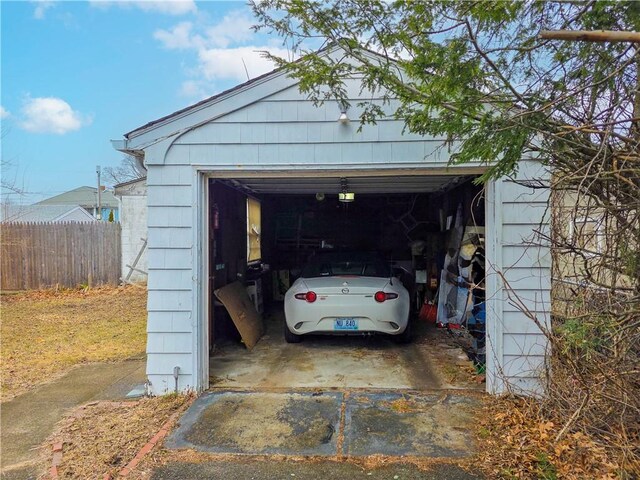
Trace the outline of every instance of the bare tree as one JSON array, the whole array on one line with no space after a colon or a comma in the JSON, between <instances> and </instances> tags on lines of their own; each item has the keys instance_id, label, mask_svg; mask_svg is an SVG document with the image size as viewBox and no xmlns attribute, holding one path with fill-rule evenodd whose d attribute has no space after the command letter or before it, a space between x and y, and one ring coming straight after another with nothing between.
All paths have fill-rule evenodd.
<instances>
[{"instance_id":1,"label":"bare tree","mask_svg":"<svg viewBox=\"0 0 640 480\"><path fill-rule=\"evenodd\" d=\"M2 200L6 200L8 196L25 194L22 186L19 185L16 167L16 162L6 157L3 151L0 161L0 185ZM5 138L9 133L9 129L3 125L0 134L0 138L3 142Z\"/></svg>"},{"instance_id":2,"label":"bare tree","mask_svg":"<svg viewBox=\"0 0 640 480\"><path fill-rule=\"evenodd\" d=\"M122 158L120 164L115 167L107 167L103 170L104 174L105 182L113 185L137 179L146 176L146 170L138 160L134 156L127 155Z\"/></svg>"}]
</instances>

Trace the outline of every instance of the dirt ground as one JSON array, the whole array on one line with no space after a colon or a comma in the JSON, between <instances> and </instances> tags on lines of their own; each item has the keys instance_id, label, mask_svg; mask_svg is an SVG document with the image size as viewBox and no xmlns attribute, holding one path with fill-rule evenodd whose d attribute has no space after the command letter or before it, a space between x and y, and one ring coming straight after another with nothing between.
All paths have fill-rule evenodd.
<instances>
[{"instance_id":1,"label":"dirt ground","mask_svg":"<svg viewBox=\"0 0 640 480\"><path fill-rule=\"evenodd\" d=\"M146 340L146 288L134 287L102 287L90 289L45 290L9 294L3 293L1 297L2 317L0 328L2 347L0 354L0 369L1 379L0 400L4 402L39 385L62 375L75 365L93 362L114 361L144 355Z\"/></svg>"}]
</instances>

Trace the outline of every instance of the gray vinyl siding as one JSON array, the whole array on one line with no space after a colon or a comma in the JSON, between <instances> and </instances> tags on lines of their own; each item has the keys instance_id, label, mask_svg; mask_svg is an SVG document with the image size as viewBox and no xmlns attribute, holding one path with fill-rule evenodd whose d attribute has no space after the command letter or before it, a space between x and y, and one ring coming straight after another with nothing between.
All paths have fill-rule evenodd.
<instances>
[{"instance_id":1,"label":"gray vinyl siding","mask_svg":"<svg viewBox=\"0 0 640 480\"><path fill-rule=\"evenodd\" d=\"M179 389L194 389L193 370L194 326L193 303L194 288L193 275L193 235L190 167L186 165L173 167L149 165L147 175L148 203L148 274L147 375L153 392L159 394L171 391L176 387L172 369L176 366L180 367Z\"/></svg>"},{"instance_id":2,"label":"gray vinyl siding","mask_svg":"<svg viewBox=\"0 0 640 480\"><path fill-rule=\"evenodd\" d=\"M449 150L443 147L443 139L432 139L404 132L404 122L392 119L382 119L375 125L366 125L358 132L359 108L355 105L360 99L356 97L351 98L352 107L347 111L351 121L347 126L337 122L340 110L336 102L327 102L319 107L314 106L313 101L302 99L295 86L241 109L219 117L177 137L173 143L164 161L166 165L176 165L188 159L193 165L262 165L287 167L297 164L313 165L402 164L406 163L446 167L449 159ZM349 91L356 93L356 88L352 85Z\"/></svg>"},{"instance_id":3,"label":"gray vinyl siding","mask_svg":"<svg viewBox=\"0 0 640 480\"><path fill-rule=\"evenodd\" d=\"M493 244L493 251L488 253L494 266L492 282L497 293L487 301L488 312L499 323L488 329L488 361L492 366L490 390L497 393L509 390L518 393L533 393L541 391L545 368L545 357L548 347L548 342L536 322L543 328L548 328L550 320L551 258L548 243L537 231L548 235L548 204L549 188L533 188L526 186L527 182L540 181L548 183L549 175L538 161L528 159L522 161L515 179L504 179L494 182L498 200L488 221Z\"/></svg>"},{"instance_id":4,"label":"gray vinyl siding","mask_svg":"<svg viewBox=\"0 0 640 480\"><path fill-rule=\"evenodd\" d=\"M403 122L385 118L376 125L367 125L359 132L356 105L359 90L354 83L348 87L353 106L349 109L350 125L337 123L340 111L335 101L316 107L299 93L294 82L278 73L270 78L226 95L213 103L200 106L131 136L132 144L144 145L147 166L148 210L148 374L152 392L159 394L174 390L173 368L180 366L179 389L202 388L207 384L198 383L197 360L200 338L197 307L202 290L198 278L202 254L195 244L198 231L196 169L213 172L272 171L286 172L289 176L305 170L351 170L361 168L446 168L451 150L442 141L403 132ZM507 178L489 186L497 202L487 204L487 259L514 289L508 294L500 278L495 272L487 284L492 295L487 302L491 325L488 334L488 389L495 393L511 389L537 391L547 345L540 331L511 298L518 298L533 311L544 325L548 324L550 277L550 258L547 246L536 245L535 229L548 229L540 223L546 212L547 192L520 186ZM518 178L547 177L540 174L537 161L526 161L522 167ZM454 175L456 166L448 171Z\"/></svg>"}]
</instances>

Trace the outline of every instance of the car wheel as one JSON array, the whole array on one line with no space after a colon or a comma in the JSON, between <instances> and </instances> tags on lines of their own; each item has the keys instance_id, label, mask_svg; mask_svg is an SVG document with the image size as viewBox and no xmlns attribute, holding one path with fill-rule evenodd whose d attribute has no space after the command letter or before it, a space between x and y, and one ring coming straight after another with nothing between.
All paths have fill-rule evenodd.
<instances>
[{"instance_id":1,"label":"car wheel","mask_svg":"<svg viewBox=\"0 0 640 480\"><path fill-rule=\"evenodd\" d=\"M401 334L393 336L395 343L402 344L407 344L411 342L412 338L412 333L411 320L409 319L407 326L403 332Z\"/></svg>"},{"instance_id":2,"label":"car wheel","mask_svg":"<svg viewBox=\"0 0 640 480\"><path fill-rule=\"evenodd\" d=\"M302 339L302 337L303 336L292 333L285 322L284 327L284 333L285 341L288 343L300 343Z\"/></svg>"}]
</instances>

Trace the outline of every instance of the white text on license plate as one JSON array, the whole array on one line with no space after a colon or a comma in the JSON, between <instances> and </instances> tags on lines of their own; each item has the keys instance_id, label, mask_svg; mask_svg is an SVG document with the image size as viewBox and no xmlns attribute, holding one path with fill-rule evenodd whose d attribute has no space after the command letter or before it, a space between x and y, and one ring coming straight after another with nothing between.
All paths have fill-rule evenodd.
<instances>
[{"instance_id":1,"label":"white text on license plate","mask_svg":"<svg viewBox=\"0 0 640 480\"><path fill-rule=\"evenodd\" d=\"M350 317L339 317L334 320L334 330L358 330L358 320Z\"/></svg>"}]
</instances>

